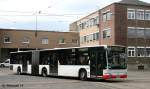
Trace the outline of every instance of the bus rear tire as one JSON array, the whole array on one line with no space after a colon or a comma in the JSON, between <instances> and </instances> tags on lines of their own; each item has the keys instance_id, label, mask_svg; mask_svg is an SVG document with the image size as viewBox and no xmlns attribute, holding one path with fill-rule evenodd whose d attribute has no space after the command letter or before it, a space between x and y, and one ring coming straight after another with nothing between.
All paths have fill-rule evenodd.
<instances>
[{"instance_id":1,"label":"bus rear tire","mask_svg":"<svg viewBox=\"0 0 150 89\"><path fill-rule=\"evenodd\" d=\"M17 75L21 75L21 68L19 66L17 69Z\"/></svg>"},{"instance_id":2,"label":"bus rear tire","mask_svg":"<svg viewBox=\"0 0 150 89\"><path fill-rule=\"evenodd\" d=\"M80 70L79 75L79 79L84 81L87 80L87 74L86 70Z\"/></svg>"},{"instance_id":3,"label":"bus rear tire","mask_svg":"<svg viewBox=\"0 0 150 89\"><path fill-rule=\"evenodd\" d=\"M42 75L43 77L47 77L47 71L44 67L42 70Z\"/></svg>"}]
</instances>

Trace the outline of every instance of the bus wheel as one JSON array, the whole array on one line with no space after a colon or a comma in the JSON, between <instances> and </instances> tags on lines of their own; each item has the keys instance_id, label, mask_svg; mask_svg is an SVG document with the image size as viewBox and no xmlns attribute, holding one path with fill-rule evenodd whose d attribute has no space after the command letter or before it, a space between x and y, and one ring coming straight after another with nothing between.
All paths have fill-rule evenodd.
<instances>
[{"instance_id":1,"label":"bus wheel","mask_svg":"<svg viewBox=\"0 0 150 89\"><path fill-rule=\"evenodd\" d=\"M44 67L44 69L42 69L42 76L45 77L47 76L47 71Z\"/></svg>"},{"instance_id":2,"label":"bus wheel","mask_svg":"<svg viewBox=\"0 0 150 89\"><path fill-rule=\"evenodd\" d=\"M81 70L79 73L79 79L82 80L86 80L87 78L87 72L85 70Z\"/></svg>"},{"instance_id":3,"label":"bus wheel","mask_svg":"<svg viewBox=\"0 0 150 89\"><path fill-rule=\"evenodd\" d=\"M20 75L21 73L21 68L19 66L17 69L17 74Z\"/></svg>"}]
</instances>

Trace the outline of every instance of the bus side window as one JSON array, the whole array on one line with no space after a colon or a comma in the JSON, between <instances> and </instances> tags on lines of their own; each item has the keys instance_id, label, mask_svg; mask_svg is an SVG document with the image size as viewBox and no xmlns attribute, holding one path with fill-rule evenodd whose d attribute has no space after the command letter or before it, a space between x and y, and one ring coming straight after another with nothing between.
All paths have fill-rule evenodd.
<instances>
[{"instance_id":1,"label":"bus side window","mask_svg":"<svg viewBox=\"0 0 150 89\"><path fill-rule=\"evenodd\" d=\"M59 54L58 61L59 59L60 65L65 65L66 64L66 60L64 59L66 59L64 55L63 54Z\"/></svg>"},{"instance_id":2,"label":"bus side window","mask_svg":"<svg viewBox=\"0 0 150 89\"><path fill-rule=\"evenodd\" d=\"M87 53L86 53L82 55L80 55L79 59L79 63L82 65L88 65L89 63L89 57Z\"/></svg>"}]
</instances>

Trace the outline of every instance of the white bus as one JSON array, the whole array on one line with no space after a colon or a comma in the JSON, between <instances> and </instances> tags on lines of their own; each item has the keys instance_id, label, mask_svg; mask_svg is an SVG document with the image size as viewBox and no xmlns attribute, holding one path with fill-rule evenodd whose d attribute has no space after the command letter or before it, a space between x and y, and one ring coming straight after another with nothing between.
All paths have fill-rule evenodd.
<instances>
[{"instance_id":1,"label":"white bus","mask_svg":"<svg viewBox=\"0 0 150 89\"><path fill-rule=\"evenodd\" d=\"M106 79L123 78L127 78L127 73L126 52L126 48L122 46L95 46L91 47L82 47L62 48L49 49L41 50L24 51L20 52L12 52L11 55L10 62L12 66L11 67L11 68L15 73L20 74L25 73L33 75L41 75L45 77L49 75L56 76L76 77L77 77L82 80L86 80L87 78L102 79Z\"/></svg>"}]
</instances>

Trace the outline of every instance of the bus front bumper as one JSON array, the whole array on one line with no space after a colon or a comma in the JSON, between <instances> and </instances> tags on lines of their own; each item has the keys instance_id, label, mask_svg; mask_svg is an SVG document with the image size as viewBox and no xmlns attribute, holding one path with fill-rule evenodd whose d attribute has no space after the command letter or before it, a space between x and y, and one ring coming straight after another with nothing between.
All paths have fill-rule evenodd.
<instances>
[{"instance_id":1,"label":"bus front bumper","mask_svg":"<svg viewBox=\"0 0 150 89\"><path fill-rule=\"evenodd\" d=\"M107 79L120 78L127 78L127 74L113 75L115 74L104 74L103 77L103 79Z\"/></svg>"}]
</instances>

